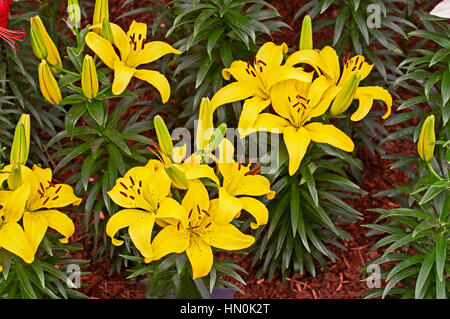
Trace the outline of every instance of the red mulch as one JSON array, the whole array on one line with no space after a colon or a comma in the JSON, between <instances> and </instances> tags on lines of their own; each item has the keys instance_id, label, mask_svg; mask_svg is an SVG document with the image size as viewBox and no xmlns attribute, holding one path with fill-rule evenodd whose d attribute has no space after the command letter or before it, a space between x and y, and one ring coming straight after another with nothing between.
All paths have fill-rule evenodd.
<instances>
[{"instance_id":1,"label":"red mulch","mask_svg":"<svg viewBox=\"0 0 450 319\"><path fill-rule=\"evenodd\" d=\"M369 261L380 256L381 250L377 250L368 255L368 251L381 236L366 237L367 229L361 225L375 222L377 214L366 210L370 208L393 208L399 206L388 198L372 196L381 190L390 189L394 185L401 185L409 182L408 177L398 169L390 170L391 161L381 159L379 154L372 155L367 147L361 147L357 153L364 165L364 184L360 186L369 193L368 195L348 201L354 208L364 214L364 220L354 224L344 224L338 225L354 238L350 241L342 243L349 249L345 251L330 246L330 249L340 257L336 263L328 262L326 271L322 271L317 267L318 272L314 278L309 275L296 275L289 279L289 284L285 287L277 273L271 282L264 278L256 279L256 268L250 267L251 256L243 257L237 254L227 253L223 255L233 259L249 273L242 276L248 285L243 285L238 282L233 281L245 294L235 293L235 298L243 299L250 298L300 298L308 299L331 298L360 298L359 294L367 289L365 282L361 280L367 276L361 273L362 267ZM81 230L82 213L75 217L77 230L72 239L80 243L84 249L72 254L74 258L86 259L90 261L84 270L91 273L82 277L83 286L80 290L91 298L145 298L145 284L126 279L127 272L109 274L111 270L113 260L108 258L94 259L95 248L90 240L86 245L85 235ZM298 49L298 39L294 37L300 29L302 17L297 20L295 26L291 23L292 18L302 5L303 1L299 0L287 0L283 1L269 0L278 9L285 22L292 26L292 30L272 35L275 43L286 42L291 48ZM137 1L122 8L123 0L115 2L110 1L110 17L116 17L125 12L139 7L137 2L147 6L152 5L147 0ZM415 145L410 141L405 140L401 143L391 143L385 146L388 153L403 153L412 154L416 152ZM333 36L333 31L325 29L314 36L315 44ZM132 17L150 24L154 18L149 12ZM126 26L131 22L132 18L125 18L117 23ZM337 10L332 8L325 13L332 17L337 16ZM147 100L160 98L158 96L144 96ZM398 129L400 125L386 128L390 131ZM379 105L373 109L382 109ZM167 0L161 0L167 4ZM61 15L65 14L62 9Z\"/></svg>"}]
</instances>

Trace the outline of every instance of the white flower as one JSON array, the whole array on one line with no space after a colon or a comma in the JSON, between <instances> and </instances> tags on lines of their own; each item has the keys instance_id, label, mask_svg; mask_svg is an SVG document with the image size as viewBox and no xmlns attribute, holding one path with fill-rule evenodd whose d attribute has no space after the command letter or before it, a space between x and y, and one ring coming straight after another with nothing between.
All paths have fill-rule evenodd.
<instances>
[{"instance_id":1,"label":"white flower","mask_svg":"<svg viewBox=\"0 0 450 319\"><path fill-rule=\"evenodd\" d=\"M450 18L450 0L443 0L429 13L431 14L439 17L446 18Z\"/></svg>"}]
</instances>

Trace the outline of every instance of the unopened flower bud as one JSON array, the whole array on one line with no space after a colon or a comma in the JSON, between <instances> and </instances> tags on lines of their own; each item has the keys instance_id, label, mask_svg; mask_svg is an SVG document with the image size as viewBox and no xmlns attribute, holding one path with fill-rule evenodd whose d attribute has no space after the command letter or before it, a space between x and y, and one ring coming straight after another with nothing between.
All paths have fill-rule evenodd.
<instances>
[{"instance_id":1,"label":"unopened flower bud","mask_svg":"<svg viewBox=\"0 0 450 319\"><path fill-rule=\"evenodd\" d=\"M161 117L161 116L158 115L154 117L154 125L157 136L158 141L162 154L169 157L171 156L173 147L173 143L170 134L164 121Z\"/></svg>"},{"instance_id":2,"label":"unopened flower bud","mask_svg":"<svg viewBox=\"0 0 450 319\"><path fill-rule=\"evenodd\" d=\"M30 39L32 47L34 54L38 59L42 60L47 58L48 54L46 47L35 28L31 27L30 32Z\"/></svg>"},{"instance_id":3,"label":"unopened flower bud","mask_svg":"<svg viewBox=\"0 0 450 319\"><path fill-rule=\"evenodd\" d=\"M165 166L165 170L167 174L176 188L184 190L188 188L188 184L187 179L185 174L181 169L176 166L172 164L169 164Z\"/></svg>"},{"instance_id":4,"label":"unopened flower bud","mask_svg":"<svg viewBox=\"0 0 450 319\"><path fill-rule=\"evenodd\" d=\"M300 39L299 46L299 50L312 50L313 48L312 24L311 19L309 15L305 15L302 25Z\"/></svg>"},{"instance_id":5,"label":"unopened flower bud","mask_svg":"<svg viewBox=\"0 0 450 319\"><path fill-rule=\"evenodd\" d=\"M429 115L425 120L422 127L417 146L419 157L426 162L430 162L432 159L434 154L435 144L431 144L436 141L435 132L434 125L435 127L435 119L434 115Z\"/></svg>"},{"instance_id":6,"label":"unopened flower bud","mask_svg":"<svg viewBox=\"0 0 450 319\"><path fill-rule=\"evenodd\" d=\"M51 103L56 104L60 104L62 101L62 96L57 82L55 78L52 73L50 68L46 61L47 60L42 60L39 66L38 73L41 92L45 99Z\"/></svg>"},{"instance_id":7,"label":"unopened flower bud","mask_svg":"<svg viewBox=\"0 0 450 319\"><path fill-rule=\"evenodd\" d=\"M69 17L70 23L71 23L73 27L79 27L81 20L81 12L78 0L68 0L67 12Z\"/></svg>"},{"instance_id":8,"label":"unopened flower bud","mask_svg":"<svg viewBox=\"0 0 450 319\"><path fill-rule=\"evenodd\" d=\"M107 40L113 43L114 41L113 35L111 27L110 22L105 18L102 23L102 28L101 33L102 31L102 37Z\"/></svg>"},{"instance_id":9,"label":"unopened flower bud","mask_svg":"<svg viewBox=\"0 0 450 319\"><path fill-rule=\"evenodd\" d=\"M200 105L196 131L196 146L197 150L204 150L209 143L209 141L213 133L213 113L211 105L209 98L203 98Z\"/></svg>"},{"instance_id":10,"label":"unopened flower bud","mask_svg":"<svg viewBox=\"0 0 450 319\"><path fill-rule=\"evenodd\" d=\"M352 102L353 100L360 81L360 76L354 73L344 84L334 100L331 106L330 111L332 115L337 115L342 113L346 111Z\"/></svg>"},{"instance_id":11,"label":"unopened flower bud","mask_svg":"<svg viewBox=\"0 0 450 319\"><path fill-rule=\"evenodd\" d=\"M20 119L16 127L10 155L10 164L16 164L25 165L28 158L30 143L30 116L27 114L23 114Z\"/></svg>"},{"instance_id":12,"label":"unopened flower bud","mask_svg":"<svg viewBox=\"0 0 450 319\"><path fill-rule=\"evenodd\" d=\"M21 166L17 164L14 164L8 177L7 183L10 190L13 191L18 188L19 188L22 183Z\"/></svg>"},{"instance_id":13,"label":"unopened flower bud","mask_svg":"<svg viewBox=\"0 0 450 319\"><path fill-rule=\"evenodd\" d=\"M62 63L61 60L60 55L55 45L50 37L47 32L39 16L35 16L30 19L30 23L32 28L36 29L38 35L45 47L47 51L47 56L46 60L53 65L57 66L62 67Z\"/></svg>"},{"instance_id":14,"label":"unopened flower bud","mask_svg":"<svg viewBox=\"0 0 450 319\"><path fill-rule=\"evenodd\" d=\"M92 25L99 25L99 28L94 29L94 32L98 33L101 36L103 36L102 32L102 28L100 28L100 26L103 22L105 19L109 21L109 7L108 0L96 0L94 9L93 20Z\"/></svg>"},{"instance_id":15,"label":"unopened flower bud","mask_svg":"<svg viewBox=\"0 0 450 319\"><path fill-rule=\"evenodd\" d=\"M218 126L211 137L209 141L208 148L211 151L216 149L220 144L225 136L227 128L227 124L223 123L222 124Z\"/></svg>"},{"instance_id":16,"label":"unopened flower bud","mask_svg":"<svg viewBox=\"0 0 450 319\"><path fill-rule=\"evenodd\" d=\"M90 55L85 55L83 63L81 81L82 89L85 96L90 100L91 100L97 96L99 87L98 78L95 63L93 59Z\"/></svg>"}]
</instances>

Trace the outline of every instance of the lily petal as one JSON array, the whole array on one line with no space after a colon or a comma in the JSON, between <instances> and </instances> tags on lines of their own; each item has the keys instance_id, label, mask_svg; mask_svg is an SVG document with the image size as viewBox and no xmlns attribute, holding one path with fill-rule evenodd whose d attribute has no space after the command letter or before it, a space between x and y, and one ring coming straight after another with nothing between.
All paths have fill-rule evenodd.
<instances>
[{"instance_id":1,"label":"lily petal","mask_svg":"<svg viewBox=\"0 0 450 319\"><path fill-rule=\"evenodd\" d=\"M112 86L112 92L115 96L120 94L125 90L134 74L136 73L136 69L127 66L121 61L115 61L113 66L114 70L114 78Z\"/></svg>"},{"instance_id":2,"label":"lily petal","mask_svg":"<svg viewBox=\"0 0 450 319\"><path fill-rule=\"evenodd\" d=\"M289 175L292 176L297 171L300 164L306 152L311 139L308 131L304 127L300 127L299 130L289 125L284 131L283 137L288 151L289 157Z\"/></svg>"},{"instance_id":3,"label":"lily petal","mask_svg":"<svg viewBox=\"0 0 450 319\"><path fill-rule=\"evenodd\" d=\"M253 97L245 100L241 114L239 120L238 128L245 131L252 128L258 116L266 107L270 105L270 99L263 99L259 97Z\"/></svg>"},{"instance_id":4,"label":"lily petal","mask_svg":"<svg viewBox=\"0 0 450 319\"><path fill-rule=\"evenodd\" d=\"M257 131L265 131L280 134L282 134L286 128L290 125L289 121L279 116L268 113L263 113L259 115L258 116L253 127Z\"/></svg>"},{"instance_id":5,"label":"lily petal","mask_svg":"<svg viewBox=\"0 0 450 319\"><path fill-rule=\"evenodd\" d=\"M153 260L157 260L171 253L182 253L188 248L189 244L189 233L184 228L178 230L176 225L169 225L161 230L155 237L152 242Z\"/></svg>"},{"instance_id":6,"label":"lily petal","mask_svg":"<svg viewBox=\"0 0 450 319\"><path fill-rule=\"evenodd\" d=\"M213 168L207 165L199 164L182 164L184 167L184 165L188 165L185 171L186 177L189 181L190 180L201 178L208 178L215 182L218 185L220 185L220 182L218 178L215 173Z\"/></svg>"},{"instance_id":7,"label":"lily petal","mask_svg":"<svg viewBox=\"0 0 450 319\"><path fill-rule=\"evenodd\" d=\"M269 68L280 66L283 60L284 56L288 51L288 46L284 43L277 45L272 42L266 42L261 46L256 55L256 61L263 61L267 66Z\"/></svg>"},{"instance_id":8,"label":"lily petal","mask_svg":"<svg viewBox=\"0 0 450 319\"><path fill-rule=\"evenodd\" d=\"M238 250L242 249L247 248L253 244L255 240L252 236L244 234L241 231L231 224L221 225L214 223L212 223L209 227L197 232L204 241L209 245L220 249L231 250Z\"/></svg>"},{"instance_id":9,"label":"lily petal","mask_svg":"<svg viewBox=\"0 0 450 319\"><path fill-rule=\"evenodd\" d=\"M117 232L122 228L127 227L137 218L141 216L145 216L149 213L136 209L125 209L118 212L111 217L108 221L106 226L106 230L107 236L111 237L113 245L119 246L123 244L123 240L119 240L114 237Z\"/></svg>"},{"instance_id":10,"label":"lily petal","mask_svg":"<svg viewBox=\"0 0 450 319\"><path fill-rule=\"evenodd\" d=\"M39 245L43 238L47 230L48 226L47 220L42 216L38 214L31 213L26 211L23 216L23 227L29 243L32 250L33 254L35 254Z\"/></svg>"},{"instance_id":11,"label":"lily petal","mask_svg":"<svg viewBox=\"0 0 450 319\"><path fill-rule=\"evenodd\" d=\"M139 208L151 212L157 210L157 203L150 202L146 196L146 184L153 179L154 170L150 167L134 167L127 172L123 178L117 179L115 186L107 193L113 201L113 202L122 207L127 208Z\"/></svg>"},{"instance_id":12,"label":"lily petal","mask_svg":"<svg viewBox=\"0 0 450 319\"><path fill-rule=\"evenodd\" d=\"M145 44L144 49L141 53L138 60L138 65L150 63L158 59L167 54L181 54L182 52L174 48L169 44L162 41L152 41Z\"/></svg>"},{"instance_id":13,"label":"lily petal","mask_svg":"<svg viewBox=\"0 0 450 319\"><path fill-rule=\"evenodd\" d=\"M343 132L337 128L332 125L326 125L318 122L314 122L306 125L304 127L309 133L311 140L315 142L322 143L326 143L341 149L345 151L350 152L354 150L354 144L352 140Z\"/></svg>"},{"instance_id":14,"label":"lily petal","mask_svg":"<svg viewBox=\"0 0 450 319\"><path fill-rule=\"evenodd\" d=\"M229 194L225 188L221 187L219 190L219 195L218 210L216 216L214 216L215 221L219 224L226 224L230 223L241 210L242 210L243 206L242 202L237 198Z\"/></svg>"},{"instance_id":15,"label":"lily petal","mask_svg":"<svg viewBox=\"0 0 450 319\"><path fill-rule=\"evenodd\" d=\"M155 220L155 214L142 214L134 219L129 226L128 232L132 241L141 254L146 258L152 258L153 254L151 244L151 240L152 232Z\"/></svg>"},{"instance_id":16,"label":"lily petal","mask_svg":"<svg viewBox=\"0 0 450 319\"><path fill-rule=\"evenodd\" d=\"M301 50L295 52L288 57L285 63L286 66L290 66L292 67L296 65L301 63L305 63L313 67L320 76L323 72L328 78L333 78L334 74L333 68L322 58L317 50Z\"/></svg>"},{"instance_id":17,"label":"lily petal","mask_svg":"<svg viewBox=\"0 0 450 319\"><path fill-rule=\"evenodd\" d=\"M211 247L203 240L196 234L191 235L189 247L186 249L186 253L190 261L192 267L193 275L193 279L194 279L206 276L210 271L212 267L213 263L213 255Z\"/></svg>"},{"instance_id":18,"label":"lily petal","mask_svg":"<svg viewBox=\"0 0 450 319\"><path fill-rule=\"evenodd\" d=\"M26 202L28 197L30 193L30 184L26 182L14 191L13 191L8 200L4 209L4 214L3 218L5 223L13 223L18 222L21 218L25 209Z\"/></svg>"},{"instance_id":19,"label":"lily petal","mask_svg":"<svg viewBox=\"0 0 450 319\"><path fill-rule=\"evenodd\" d=\"M254 196L258 196L267 195L268 198L273 198L275 193L275 192L270 189L270 181L266 177L259 175L248 175L243 177L240 181L239 186L230 194L233 196L243 195Z\"/></svg>"},{"instance_id":20,"label":"lily petal","mask_svg":"<svg viewBox=\"0 0 450 319\"><path fill-rule=\"evenodd\" d=\"M169 224L173 224L179 221L183 224L183 227L187 227L187 213L183 206L178 203L178 202L171 198L165 198L160 202L160 206L156 214L156 219L161 219L165 222Z\"/></svg>"},{"instance_id":21,"label":"lily petal","mask_svg":"<svg viewBox=\"0 0 450 319\"><path fill-rule=\"evenodd\" d=\"M129 43L129 39L126 34L124 30L118 25L114 23L110 23L111 29L113 36L113 40L114 44L119 50L121 58L122 61L126 61L129 51L130 47Z\"/></svg>"},{"instance_id":22,"label":"lily petal","mask_svg":"<svg viewBox=\"0 0 450 319\"><path fill-rule=\"evenodd\" d=\"M368 105L369 101L366 99L361 106L361 98L365 99L364 96L369 96L376 100L381 100L385 103L387 107L387 112L382 116L383 120L390 116L392 107L392 97L390 93L385 89L381 87L377 86L369 86L367 87L358 87L355 94L355 99L360 99L360 104L359 108L362 108L361 111L357 110L358 113L363 114L363 110L367 109L368 106L370 111L372 104ZM361 115L353 114L351 120L353 121L357 121L361 119Z\"/></svg>"},{"instance_id":23,"label":"lily petal","mask_svg":"<svg viewBox=\"0 0 450 319\"><path fill-rule=\"evenodd\" d=\"M240 81L231 83L222 88L217 91L211 100L211 105L213 112L220 106L229 103L246 99L252 96L258 96L258 94L261 94L259 89L254 82L247 81L243 82Z\"/></svg>"},{"instance_id":24,"label":"lily petal","mask_svg":"<svg viewBox=\"0 0 450 319\"><path fill-rule=\"evenodd\" d=\"M254 198L250 197L241 197L239 198L243 205L243 209L248 212L255 218L256 222L257 223L251 222L251 229L255 229L262 225L266 225L268 221L268 217L269 213L267 207L260 201Z\"/></svg>"},{"instance_id":25,"label":"lily petal","mask_svg":"<svg viewBox=\"0 0 450 319\"><path fill-rule=\"evenodd\" d=\"M138 78L147 82L152 85L157 89L161 96L162 102L165 103L169 100L170 94L170 87L169 83L164 75L157 71L151 70L142 69L138 69L134 76Z\"/></svg>"},{"instance_id":26,"label":"lily petal","mask_svg":"<svg viewBox=\"0 0 450 319\"><path fill-rule=\"evenodd\" d=\"M68 243L68 239L73 235L75 231L75 227L73 221L65 214L57 210L44 210L31 213L34 216L40 216L46 219L48 226L49 227L55 230L65 237L59 240L62 243Z\"/></svg>"},{"instance_id":27,"label":"lily petal","mask_svg":"<svg viewBox=\"0 0 450 319\"><path fill-rule=\"evenodd\" d=\"M109 68L114 69L115 62L120 60L115 51L111 43L107 40L100 36L94 32L90 32L85 36L86 43L99 57Z\"/></svg>"},{"instance_id":28,"label":"lily petal","mask_svg":"<svg viewBox=\"0 0 450 319\"><path fill-rule=\"evenodd\" d=\"M34 259L34 255L24 231L20 225L16 223L4 223L0 228L0 247L5 249L9 251L23 259L27 263L32 263Z\"/></svg>"}]
</instances>

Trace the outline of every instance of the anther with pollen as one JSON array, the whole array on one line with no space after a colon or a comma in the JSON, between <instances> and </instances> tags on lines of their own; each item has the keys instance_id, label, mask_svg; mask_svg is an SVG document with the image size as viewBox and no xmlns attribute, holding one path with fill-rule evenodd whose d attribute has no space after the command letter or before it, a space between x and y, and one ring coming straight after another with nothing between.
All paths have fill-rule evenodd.
<instances>
[{"instance_id":1,"label":"anther with pollen","mask_svg":"<svg viewBox=\"0 0 450 319\"><path fill-rule=\"evenodd\" d=\"M193 211L193 209L191 209L188 215L188 220L191 216Z\"/></svg>"},{"instance_id":2,"label":"anther with pollen","mask_svg":"<svg viewBox=\"0 0 450 319\"><path fill-rule=\"evenodd\" d=\"M51 199L54 201L59 198L59 196L57 196Z\"/></svg>"},{"instance_id":3,"label":"anther with pollen","mask_svg":"<svg viewBox=\"0 0 450 319\"><path fill-rule=\"evenodd\" d=\"M132 177L130 176L129 178L133 186L135 185L135 183Z\"/></svg>"},{"instance_id":4,"label":"anther with pollen","mask_svg":"<svg viewBox=\"0 0 450 319\"><path fill-rule=\"evenodd\" d=\"M126 190L128 190L128 188L124 183L120 182L121 186Z\"/></svg>"},{"instance_id":5,"label":"anther with pollen","mask_svg":"<svg viewBox=\"0 0 450 319\"><path fill-rule=\"evenodd\" d=\"M121 193L124 197L128 198L128 195L124 192L120 192L120 195Z\"/></svg>"},{"instance_id":6,"label":"anther with pollen","mask_svg":"<svg viewBox=\"0 0 450 319\"><path fill-rule=\"evenodd\" d=\"M212 223L208 223L204 228L208 228L211 224Z\"/></svg>"},{"instance_id":7,"label":"anther with pollen","mask_svg":"<svg viewBox=\"0 0 450 319\"><path fill-rule=\"evenodd\" d=\"M206 210L202 210L202 212L208 216L209 218L210 216L210 215Z\"/></svg>"},{"instance_id":8,"label":"anther with pollen","mask_svg":"<svg viewBox=\"0 0 450 319\"><path fill-rule=\"evenodd\" d=\"M61 184L55 192L56 195L60 190L61 190L62 186Z\"/></svg>"},{"instance_id":9,"label":"anther with pollen","mask_svg":"<svg viewBox=\"0 0 450 319\"><path fill-rule=\"evenodd\" d=\"M261 165L259 162L258 164L249 171L246 174L245 172L245 176L250 175L255 175L259 173L260 171L260 169L259 169Z\"/></svg>"},{"instance_id":10,"label":"anther with pollen","mask_svg":"<svg viewBox=\"0 0 450 319\"><path fill-rule=\"evenodd\" d=\"M44 201L42 205L44 205L48 202L49 198L48 196Z\"/></svg>"}]
</instances>

